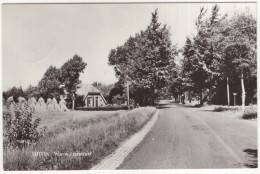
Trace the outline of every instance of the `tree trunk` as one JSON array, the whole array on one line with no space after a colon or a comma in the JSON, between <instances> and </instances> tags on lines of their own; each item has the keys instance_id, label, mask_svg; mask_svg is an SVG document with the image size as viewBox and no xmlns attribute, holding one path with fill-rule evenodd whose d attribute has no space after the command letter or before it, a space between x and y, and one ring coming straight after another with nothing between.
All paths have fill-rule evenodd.
<instances>
[{"instance_id":1,"label":"tree trunk","mask_svg":"<svg viewBox=\"0 0 260 174\"><path fill-rule=\"evenodd\" d=\"M150 100L151 98L150 104L152 107L155 103L155 90L153 85L152 87L151 90L152 88L151 94L152 92L151 97Z\"/></svg>"},{"instance_id":2,"label":"tree trunk","mask_svg":"<svg viewBox=\"0 0 260 174\"><path fill-rule=\"evenodd\" d=\"M229 86L229 78L227 76L227 98L228 106L230 106L230 99Z\"/></svg>"},{"instance_id":3,"label":"tree trunk","mask_svg":"<svg viewBox=\"0 0 260 174\"><path fill-rule=\"evenodd\" d=\"M191 95L189 90L189 103L191 103Z\"/></svg>"},{"instance_id":4,"label":"tree trunk","mask_svg":"<svg viewBox=\"0 0 260 174\"><path fill-rule=\"evenodd\" d=\"M200 106L202 106L203 102L202 89L200 92Z\"/></svg>"},{"instance_id":5,"label":"tree trunk","mask_svg":"<svg viewBox=\"0 0 260 174\"><path fill-rule=\"evenodd\" d=\"M242 94L242 110L244 113L245 109L245 90L244 85L243 72L242 72L241 76L241 80Z\"/></svg>"},{"instance_id":6,"label":"tree trunk","mask_svg":"<svg viewBox=\"0 0 260 174\"><path fill-rule=\"evenodd\" d=\"M209 103L207 104L212 105L212 91L213 90L209 89Z\"/></svg>"},{"instance_id":7,"label":"tree trunk","mask_svg":"<svg viewBox=\"0 0 260 174\"><path fill-rule=\"evenodd\" d=\"M74 110L75 106L75 100L72 100L72 110Z\"/></svg>"},{"instance_id":8,"label":"tree trunk","mask_svg":"<svg viewBox=\"0 0 260 174\"><path fill-rule=\"evenodd\" d=\"M129 98L130 100L129 95L129 82L127 80L127 105L128 107L130 103Z\"/></svg>"},{"instance_id":9,"label":"tree trunk","mask_svg":"<svg viewBox=\"0 0 260 174\"><path fill-rule=\"evenodd\" d=\"M76 109L75 108L75 96L76 95L72 94L72 110Z\"/></svg>"}]
</instances>

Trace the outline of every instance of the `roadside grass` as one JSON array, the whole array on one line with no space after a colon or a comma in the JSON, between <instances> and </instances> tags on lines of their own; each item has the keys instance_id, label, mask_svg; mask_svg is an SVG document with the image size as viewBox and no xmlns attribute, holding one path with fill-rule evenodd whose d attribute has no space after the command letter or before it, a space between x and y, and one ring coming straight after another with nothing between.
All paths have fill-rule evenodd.
<instances>
[{"instance_id":1,"label":"roadside grass","mask_svg":"<svg viewBox=\"0 0 260 174\"><path fill-rule=\"evenodd\" d=\"M257 105L256 105L245 106L245 110L246 111L242 112L242 107L240 106L214 106L214 107L213 111L218 112L224 112L235 116L243 119L257 119Z\"/></svg>"},{"instance_id":2,"label":"roadside grass","mask_svg":"<svg viewBox=\"0 0 260 174\"><path fill-rule=\"evenodd\" d=\"M54 111L49 111L38 113L37 112L34 114L32 115L36 118L40 118L41 119L40 126L46 126L50 127L54 125L56 125L60 123L70 121L82 119L84 120L89 119L96 118L100 116L102 117L103 116L108 114L119 113L127 112L123 110L117 111L79 111L75 110L75 111L66 112Z\"/></svg>"},{"instance_id":3,"label":"roadside grass","mask_svg":"<svg viewBox=\"0 0 260 174\"><path fill-rule=\"evenodd\" d=\"M4 170L77 170L88 169L97 163L106 156L110 154L118 147L120 143L143 127L152 117L156 110L154 107L144 107L126 111L106 112L104 111L91 113L89 117L83 116L86 111L74 111L65 114L79 114L77 118L69 119L71 118L62 119L58 122L55 121L48 130L44 139L37 145L33 147L28 147L24 149L4 149ZM48 155L35 156L32 152L47 152ZM50 121L46 118L43 122L42 127ZM39 116L43 116L52 117L53 115L43 114ZM57 119L63 116L55 114Z\"/></svg>"}]
</instances>

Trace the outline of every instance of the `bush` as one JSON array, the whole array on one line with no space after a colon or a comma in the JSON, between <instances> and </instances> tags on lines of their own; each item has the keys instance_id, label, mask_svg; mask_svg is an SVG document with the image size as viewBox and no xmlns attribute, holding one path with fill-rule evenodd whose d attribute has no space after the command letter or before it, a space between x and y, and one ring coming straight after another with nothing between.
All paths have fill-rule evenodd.
<instances>
[{"instance_id":1,"label":"bush","mask_svg":"<svg viewBox=\"0 0 260 174\"><path fill-rule=\"evenodd\" d=\"M229 108L221 107L216 107L214 110L214 111L219 112L221 112L229 110Z\"/></svg>"},{"instance_id":2,"label":"bush","mask_svg":"<svg viewBox=\"0 0 260 174\"><path fill-rule=\"evenodd\" d=\"M129 109L128 106L108 106L104 107L80 107L76 108L76 110L91 111L108 111L123 110L127 110ZM132 106L131 108L133 108Z\"/></svg>"},{"instance_id":3,"label":"bush","mask_svg":"<svg viewBox=\"0 0 260 174\"><path fill-rule=\"evenodd\" d=\"M257 107L255 106L256 107L252 107L246 108L246 109L242 116L242 119L256 119L257 117Z\"/></svg>"},{"instance_id":4,"label":"bush","mask_svg":"<svg viewBox=\"0 0 260 174\"><path fill-rule=\"evenodd\" d=\"M4 129L4 148L14 148L18 147L19 148L23 148L29 145L34 144L39 141L39 140L45 131L47 129L39 130L37 129L39 125L40 121L39 117L34 120L32 120L32 111L28 104L23 105L15 104L13 113L9 111L4 111L3 115Z\"/></svg>"},{"instance_id":5,"label":"bush","mask_svg":"<svg viewBox=\"0 0 260 174\"><path fill-rule=\"evenodd\" d=\"M113 104L121 105L124 104L127 99L126 95L125 94L121 95L119 94L115 96L113 96L112 101Z\"/></svg>"},{"instance_id":6,"label":"bush","mask_svg":"<svg viewBox=\"0 0 260 174\"><path fill-rule=\"evenodd\" d=\"M242 115L242 119L256 119L257 117L257 113L254 113L246 112Z\"/></svg>"},{"instance_id":7,"label":"bush","mask_svg":"<svg viewBox=\"0 0 260 174\"><path fill-rule=\"evenodd\" d=\"M240 110L240 107L238 106L218 106L216 107L215 107L213 111L217 112L232 111L236 111Z\"/></svg>"}]
</instances>

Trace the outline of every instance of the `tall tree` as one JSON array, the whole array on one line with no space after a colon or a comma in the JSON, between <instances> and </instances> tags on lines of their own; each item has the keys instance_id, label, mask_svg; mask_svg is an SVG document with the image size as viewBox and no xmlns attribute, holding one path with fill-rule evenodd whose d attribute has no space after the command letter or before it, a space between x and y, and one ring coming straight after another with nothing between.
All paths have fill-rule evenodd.
<instances>
[{"instance_id":1,"label":"tall tree","mask_svg":"<svg viewBox=\"0 0 260 174\"><path fill-rule=\"evenodd\" d=\"M75 92L76 90L77 85L81 83L81 82L79 79L80 73L83 73L85 68L87 65L83 60L82 58L77 55L73 55L75 56L69 60L62 65L60 70L61 72L61 83L66 86L65 87L66 91L70 93L71 94Z\"/></svg>"},{"instance_id":2,"label":"tall tree","mask_svg":"<svg viewBox=\"0 0 260 174\"><path fill-rule=\"evenodd\" d=\"M244 111L246 95L245 97L245 79L247 84L251 81L256 81L256 51L257 47L256 46L256 19L250 14L244 12L242 13L237 13L233 16L221 24L220 29L220 36L222 39L222 44L224 44L224 53L222 59L223 61L222 66L227 76L231 76L234 78L239 77L241 82L242 100L242 107ZM248 93L253 97L254 89L256 89L256 82L252 85L248 85Z\"/></svg>"},{"instance_id":3,"label":"tall tree","mask_svg":"<svg viewBox=\"0 0 260 174\"><path fill-rule=\"evenodd\" d=\"M134 36L129 38L124 45L112 50L111 51L109 57L109 64L114 66L117 77L125 79L133 86L146 92L150 93L150 97L147 98L147 103L153 104L157 98L160 90L166 85L169 80L172 67L174 67L174 58L177 52L175 47L172 45L170 37L170 32L166 24L162 26L158 21L158 13L157 8L153 14L152 12L152 19L150 24L145 31L142 31Z\"/></svg>"},{"instance_id":4,"label":"tall tree","mask_svg":"<svg viewBox=\"0 0 260 174\"><path fill-rule=\"evenodd\" d=\"M192 78L193 72L195 72L193 64L193 60L195 53L195 49L191 39L189 38L191 37L187 37L186 40L182 53L183 54L183 58L181 62L181 76L184 82L184 84L186 88L189 92L190 94L190 90L191 91L195 89L193 88L195 83Z\"/></svg>"},{"instance_id":5,"label":"tall tree","mask_svg":"<svg viewBox=\"0 0 260 174\"><path fill-rule=\"evenodd\" d=\"M219 8L216 4L212 9L210 18L205 18L206 10L202 7L198 17L196 21L197 34L193 39L193 44L190 39L187 39L184 49L183 55L184 55L185 66L184 69L186 76L188 75L189 79L192 82L193 90L200 95L200 104L203 105L203 95L207 90L208 96L208 100L211 105L212 97L215 91L217 81L220 75L219 67L219 63L220 55L218 47L219 47L218 42L216 35L217 34L216 29L221 22L221 21L225 19L226 15L220 16L219 12Z\"/></svg>"}]
</instances>

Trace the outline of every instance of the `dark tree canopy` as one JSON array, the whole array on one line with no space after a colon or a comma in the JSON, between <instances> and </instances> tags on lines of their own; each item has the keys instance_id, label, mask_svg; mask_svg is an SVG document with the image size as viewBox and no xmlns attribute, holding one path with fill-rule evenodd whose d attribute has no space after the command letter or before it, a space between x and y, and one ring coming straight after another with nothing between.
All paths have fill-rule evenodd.
<instances>
[{"instance_id":1,"label":"dark tree canopy","mask_svg":"<svg viewBox=\"0 0 260 174\"><path fill-rule=\"evenodd\" d=\"M43 77L40 81L38 85L38 92L40 96L46 99L56 97L54 98L59 98L60 94L62 94L62 90L59 87L61 83L60 80L60 70L53 66L50 66L45 73Z\"/></svg>"},{"instance_id":2,"label":"dark tree canopy","mask_svg":"<svg viewBox=\"0 0 260 174\"><path fill-rule=\"evenodd\" d=\"M142 91L141 94L145 95L149 92L149 96L142 96L147 101L141 101L148 104L154 104L155 100L156 100L161 89L167 85L169 81L175 66L174 59L177 53L177 49L172 45L170 37L170 32L166 24L162 26L158 21L158 13L156 9L152 15L151 22L147 29L138 33L133 37L131 36L123 45L111 50L109 56L109 65L113 65L117 77L124 80L130 82L130 86Z\"/></svg>"},{"instance_id":3,"label":"dark tree canopy","mask_svg":"<svg viewBox=\"0 0 260 174\"><path fill-rule=\"evenodd\" d=\"M61 83L65 85L65 89L70 93L74 93L78 84L82 83L81 82L79 79L80 73L83 73L84 70L87 65L83 60L82 58L77 55L75 55L75 56L62 65L61 70L60 68L61 74Z\"/></svg>"},{"instance_id":4,"label":"dark tree canopy","mask_svg":"<svg viewBox=\"0 0 260 174\"><path fill-rule=\"evenodd\" d=\"M18 99L21 95L21 97L25 97L25 94L22 88L20 87L18 87L18 88L14 86L15 87L13 87L5 92L3 92L3 98L6 100L8 97L13 96L14 101L17 102L18 102Z\"/></svg>"},{"instance_id":5,"label":"dark tree canopy","mask_svg":"<svg viewBox=\"0 0 260 174\"><path fill-rule=\"evenodd\" d=\"M225 85L228 77L230 84L230 93L234 92L238 93L238 96L241 96L241 83L240 78L242 77L245 82L245 88L247 92L247 100L249 101L254 95L254 91L256 88L256 21L250 14L244 13L236 13L232 16L228 17L219 13L219 8L216 4L212 9L210 18L205 18L206 10L202 8L196 22L197 34L192 38L187 38L185 45L183 48L182 72L180 75L188 88L187 89L193 91L199 95L202 103L202 93L209 96L208 100L211 101L213 96L213 101L218 101L218 104L226 104L227 97L224 98L222 94L227 96L226 87L221 87ZM241 101L239 98L237 102Z\"/></svg>"}]
</instances>

